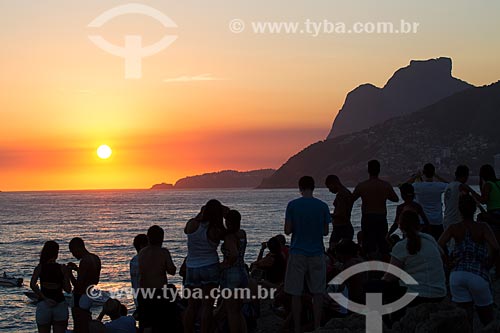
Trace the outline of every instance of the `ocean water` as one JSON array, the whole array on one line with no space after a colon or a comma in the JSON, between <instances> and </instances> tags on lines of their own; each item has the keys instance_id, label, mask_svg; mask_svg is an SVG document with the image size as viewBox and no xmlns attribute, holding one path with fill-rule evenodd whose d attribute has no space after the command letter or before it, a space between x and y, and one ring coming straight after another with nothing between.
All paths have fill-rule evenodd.
<instances>
[{"instance_id":1,"label":"ocean water","mask_svg":"<svg viewBox=\"0 0 500 333\"><path fill-rule=\"evenodd\" d=\"M102 261L100 290L109 290L115 288L130 287L129 276L129 261L135 253L132 242L137 233L145 233L149 226L157 224L165 229L165 246L171 251L175 265L179 268L186 254L186 237L182 231L186 221L197 214L202 206L210 199L215 198L231 208L239 210L242 215L242 226L247 232L249 242L245 260L249 263L256 259L261 243L272 236L283 232L284 216L287 202L299 196L297 189L267 190L238 189L234 190L206 190L190 191L186 190L156 191L143 190L105 191L14 192L0 193L0 271L24 278L24 287L0 287L0 332L36 332L35 307L22 292L29 290L29 280L39 258L39 254L46 240L56 240L60 246L59 263L76 262L68 250L68 241L76 235L84 239L90 251L99 255ZM324 189L317 189L314 195L331 205L335 196ZM357 232L360 226L360 200L353 207L353 224ZM389 204L388 220L393 222L396 204ZM170 277L170 282L179 285L181 280L179 276ZM129 308L133 309L133 302L129 299L121 299ZM93 309L93 316L97 316L99 309Z\"/></svg>"}]
</instances>

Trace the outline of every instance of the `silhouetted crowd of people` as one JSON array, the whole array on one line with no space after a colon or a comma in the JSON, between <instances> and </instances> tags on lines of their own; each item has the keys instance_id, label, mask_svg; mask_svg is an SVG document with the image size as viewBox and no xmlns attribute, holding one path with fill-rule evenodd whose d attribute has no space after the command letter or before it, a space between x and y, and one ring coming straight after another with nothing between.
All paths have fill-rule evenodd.
<instances>
[{"instance_id":1,"label":"silhouetted crowd of people","mask_svg":"<svg viewBox=\"0 0 500 333\"><path fill-rule=\"evenodd\" d=\"M275 235L262 244L258 257L249 265L244 261L248 235L242 228L240 212L222 205L218 200L210 200L202 208L198 215L187 222L184 229L187 239L187 255L179 271L184 287L201 297L178 297L176 286L169 284L167 276L177 274L177 269L167 248L163 246L164 232L158 225L151 226L145 234L138 234L132 242L138 254L130 261L131 286L135 290L151 290L151 294L138 293L134 301L136 309L133 315L128 315L128 309L116 299L110 298L104 304L101 314L94 320L90 311L93 300L88 294L89 289L99 283L101 264L99 257L87 250L81 237L72 239L68 247L80 264L57 264L59 245L53 241L46 242L41 252L40 261L32 276L31 287L41 301L37 304L36 317L39 332L65 332L68 325L69 312L63 291L73 294L71 307L75 332L247 332L255 328L260 314L259 288L273 291L270 301L273 312L283 319L283 330L293 332L313 331L323 326L332 318L349 316L350 311L330 298L328 292L341 293L357 304L366 304L366 293L381 292L385 303L395 301L407 292L416 293L417 297L403 309L384 316L384 322L389 327L404 316L407 309L420 304L440 302L447 298L466 310L469 324L472 330L474 308L483 326L494 320L494 301L491 289L490 270L495 266L496 275L500 277L500 183L491 164L480 168L480 194L467 185L469 169L462 165L457 167L454 181L448 183L436 173L433 164L427 164L399 187L402 202L397 206L395 219L390 228L387 219L387 202L399 202L399 197L391 184L379 178L380 162L373 160L368 163L368 179L358 184L352 193L335 174L326 178L325 185L335 195L333 215L326 203L314 197L315 180L306 175L298 181L300 197L288 203L285 216L284 233L291 238L289 246L284 235ZM389 272L366 272L354 275L338 286L328 284L338 273L368 260L385 261L408 273L419 284L405 285ZM351 215L353 204L361 198L361 230L355 235ZM229 297L219 297L218 289L232 291ZM236 297L236 290L247 289L246 297ZM329 235L328 247L324 247L324 237ZM394 233L398 228L403 238ZM105 323L101 322L105 316L110 319Z\"/></svg>"}]
</instances>

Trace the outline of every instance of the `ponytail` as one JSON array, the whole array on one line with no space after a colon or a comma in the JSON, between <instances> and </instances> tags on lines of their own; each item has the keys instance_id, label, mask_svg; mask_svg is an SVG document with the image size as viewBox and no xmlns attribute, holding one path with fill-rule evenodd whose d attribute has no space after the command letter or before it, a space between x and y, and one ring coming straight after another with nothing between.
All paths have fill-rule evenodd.
<instances>
[{"instance_id":1,"label":"ponytail","mask_svg":"<svg viewBox=\"0 0 500 333\"><path fill-rule=\"evenodd\" d=\"M407 250L410 255L415 255L420 251L421 247L421 239L419 235L419 223L420 225L418 214L412 211L406 211L402 213L400 223L400 227L406 236L407 240Z\"/></svg>"}]
</instances>

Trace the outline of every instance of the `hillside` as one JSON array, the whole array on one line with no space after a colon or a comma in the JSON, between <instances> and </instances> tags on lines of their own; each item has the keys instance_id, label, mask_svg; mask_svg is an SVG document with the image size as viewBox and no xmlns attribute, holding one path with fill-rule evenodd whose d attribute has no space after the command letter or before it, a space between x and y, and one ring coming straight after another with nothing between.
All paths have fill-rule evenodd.
<instances>
[{"instance_id":1,"label":"hillside","mask_svg":"<svg viewBox=\"0 0 500 333\"><path fill-rule=\"evenodd\" d=\"M258 170L243 172L229 170L212 173L207 173L202 175L192 176L180 179L175 183L175 188L187 189L188 188L256 188L265 178L270 176L276 171L272 169L261 169L263 170Z\"/></svg>"},{"instance_id":2,"label":"hillside","mask_svg":"<svg viewBox=\"0 0 500 333\"><path fill-rule=\"evenodd\" d=\"M299 177L306 174L314 177L320 186L327 174L336 173L348 184L352 185L366 177L366 161L375 158L381 160L383 176L396 183L401 181L428 162L435 163L439 172L444 175L450 175L458 164L467 164L471 169L472 174L477 174L480 164L493 163L494 156L500 152L500 82L488 86L471 88L451 96L411 114L389 120L384 123L359 132L315 143L291 158L270 177L263 181L259 188L295 187Z\"/></svg>"},{"instance_id":3,"label":"hillside","mask_svg":"<svg viewBox=\"0 0 500 333\"><path fill-rule=\"evenodd\" d=\"M344 104L334 120L328 139L360 131L381 123L389 119L411 113L436 102L455 93L472 87L473 86L452 76L452 59L442 57L440 58L420 61L412 60L409 65L396 71L382 89L371 84L364 84L351 91L347 96Z\"/></svg>"}]
</instances>

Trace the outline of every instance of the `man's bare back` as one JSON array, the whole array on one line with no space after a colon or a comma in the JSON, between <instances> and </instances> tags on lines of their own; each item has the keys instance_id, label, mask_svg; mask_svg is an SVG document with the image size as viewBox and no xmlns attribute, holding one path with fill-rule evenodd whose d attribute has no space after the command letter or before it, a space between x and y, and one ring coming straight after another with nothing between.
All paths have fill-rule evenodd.
<instances>
[{"instance_id":1,"label":"man's bare back","mask_svg":"<svg viewBox=\"0 0 500 333\"><path fill-rule=\"evenodd\" d=\"M353 193L354 201L361 197L362 201L362 214L387 214L386 202L388 200L395 202L400 200L392 187L389 183L378 178L371 178L357 185Z\"/></svg>"},{"instance_id":2,"label":"man's bare back","mask_svg":"<svg viewBox=\"0 0 500 333\"><path fill-rule=\"evenodd\" d=\"M139 286L142 288L156 288L161 289L168 283L167 274L174 275L176 270L176 268L173 262L169 251L164 248L150 245L141 250L138 256L140 281L139 279Z\"/></svg>"}]
</instances>

